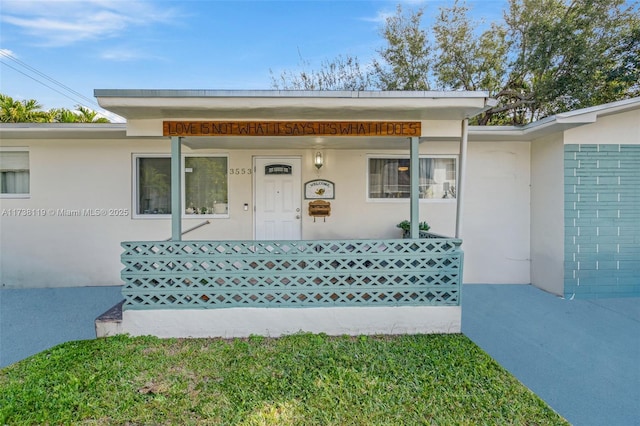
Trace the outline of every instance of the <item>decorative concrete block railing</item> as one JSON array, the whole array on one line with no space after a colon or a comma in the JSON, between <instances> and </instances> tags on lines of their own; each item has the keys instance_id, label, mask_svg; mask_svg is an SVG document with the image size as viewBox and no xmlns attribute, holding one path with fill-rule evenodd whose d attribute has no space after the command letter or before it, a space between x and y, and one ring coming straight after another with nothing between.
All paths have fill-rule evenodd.
<instances>
[{"instance_id":1,"label":"decorative concrete block railing","mask_svg":"<svg viewBox=\"0 0 640 426\"><path fill-rule=\"evenodd\" d=\"M202 241L124 242L122 258L124 286L122 292L125 299L124 309L201 309L243 307L404 306L459 306L463 258L459 239L424 237L418 240L401 239L393 240L243 241Z\"/></svg>"},{"instance_id":2,"label":"decorative concrete block railing","mask_svg":"<svg viewBox=\"0 0 640 426\"><path fill-rule=\"evenodd\" d=\"M427 231L420 230L419 233L419 238L424 239L449 239L449 237L443 235L437 234ZM406 230L402 232L402 238L405 239L409 239L411 238L411 234L410 230Z\"/></svg>"}]
</instances>

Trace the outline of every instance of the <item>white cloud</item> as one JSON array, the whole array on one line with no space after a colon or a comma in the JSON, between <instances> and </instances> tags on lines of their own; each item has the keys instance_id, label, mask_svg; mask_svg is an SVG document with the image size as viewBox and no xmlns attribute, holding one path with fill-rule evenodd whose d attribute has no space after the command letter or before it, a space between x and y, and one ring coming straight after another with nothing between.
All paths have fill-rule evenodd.
<instances>
[{"instance_id":1,"label":"white cloud","mask_svg":"<svg viewBox=\"0 0 640 426\"><path fill-rule=\"evenodd\" d=\"M155 59L157 60L162 58L152 55L147 52L142 51L138 49L134 49L126 47L113 47L103 51L100 55L100 58L110 61L117 62L122 62L133 61L143 59Z\"/></svg>"},{"instance_id":2,"label":"white cloud","mask_svg":"<svg viewBox=\"0 0 640 426\"><path fill-rule=\"evenodd\" d=\"M4 49L0 48L0 57L10 57L17 58L17 55L12 51L8 49Z\"/></svg>"},{"instance_id":3,"label":"white cloud","mask_svg":"<svg viewBox=\"0 0 640 426\"><path fill-rule=\"evenodd\" d=\"M381 10L377 12L376 16L372 17L367 17L361 18L362 21L376 23L380 24L384 24L388 18L394 15L395 15L395 11L394 11Z\"/></svg>"},{"instance_id":4,"label":"white cloud","mask_svg":"<svg viewBox=\"0 0 640 426\"><path fill-rule=\"evenodd\" d=\"M37 44L47 46L64 46L87 40L115 37L130 27L143 26L160 22L169 22L176 12L168 8L158 8L157 5L147 0L86 0L82 1L68 0L51 1L35 0L3 0L2 25L12 25L18 27Z\"/></svg>"},{"instance_id":5,"label":"white cloud","mask_svg":"<svg viewBox=\"0 0 640 426\"><path fill-rule=\"evenodd\" d=\"M403 7L403 10L407 11L409 10L418 9L421 7L426 7L429 3L433 4L442 3L446 1L444 0L397 0L393 2L393 6L385 9L379 10L375 16L371 17L367 17L361 18L362 21L376 23L381 24L385 24L387 19L388 18L396 14L398 5L408 7Z\"/></svg>"}]
</instances>

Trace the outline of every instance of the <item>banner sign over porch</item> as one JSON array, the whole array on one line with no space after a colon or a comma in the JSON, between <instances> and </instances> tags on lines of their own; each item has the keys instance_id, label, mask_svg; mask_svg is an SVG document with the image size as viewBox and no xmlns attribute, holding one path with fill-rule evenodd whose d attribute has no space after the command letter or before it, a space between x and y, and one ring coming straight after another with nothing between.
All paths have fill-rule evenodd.
<instances>
[{"instance_id":1,"label":"banner sign over porch","mask_svg":"<svg viewBox=\"0 0 640 426\"><path fill-rule=\"evenodd\" d=\"M286 136L336 136L355 137L359 136L390 137L421 137L421 122L395 121L163 121L163 136Z\"/></svg>"}]
</instances>

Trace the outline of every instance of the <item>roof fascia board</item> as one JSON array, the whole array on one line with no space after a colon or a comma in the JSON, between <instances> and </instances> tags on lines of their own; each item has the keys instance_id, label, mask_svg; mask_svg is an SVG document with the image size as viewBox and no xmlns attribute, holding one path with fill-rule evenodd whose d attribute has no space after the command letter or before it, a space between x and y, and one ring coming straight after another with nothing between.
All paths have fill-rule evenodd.
<instances>
[{"instance_id":1,"label":"roof fascia board","mask_svg":"<svg viewBox=\"0 0 640 426\"><path fill-rule=\"evenodd\" d=\"M0 131L5 130L28 129L32 131L56 131L69 130L71 129L76 130L93 131L97 130L101 131L106 130L122 130L126 128L126 123L42 123L25 122L21 123L0 123Z\"/></svg>"},{"instance_id":2,"label":"roof fascia board","mask_svg":"<svg viewBox=\"0 0 640 426\"><path fill-rule=\"evenodd\" d=\"M487 140L493 137L497 140L530 140L536 138L538 134L545 134L554 131L556 126L556 122L555 117L549 117L524 126L469 126L469 135L471 141L476 139Z\"/></svg>"},{"instance_id":3,"label":"roof fascia board","mask_svg":"<svg viewBox=\"0 0 640 426\"><path fill-rule=\"evenodd\" d=\"M517 140L532 140L550 133L562 131L575 127L596 122L599 117L632 110L640 108L640 97L624 100L554 115L545 118L523 126L469 126L469 132L470 140L478 139L485 140L493 136L502 140L513 138Z\"/></svg>"},{"instance_id":4,"label":"roof fascia board","mask_svg":"<svg viewBox=\"0 0 640 426\"><path fill-rule=\"evenodd\" d=\"M0 139L6 140L11 139L54 139L109 138L117 138L125 136L126 132L126 123L0 123Z\"/></svg>"},{"instance_id":5,"label":"roof fascia board","mask_svg":"<svg viewBox=\"0 0 640 426\"><path fill-rule=\"evenodd\" d=\"M181 90L121 89L94 89L94 96L98 98L114 97L119 98L349 98L353 99L360 98L370 99L383 98L489 98L488 92L480 91L461 91L457 92L447 91L314 91L284 90Z\"/></svg>"},{"instance_id":6,"label":"roof fascia board","mask_svg":"<svg viewBox=\"0 0 640 426\"><path fill-rule=\"evenodd\" d=\"M342 117L346 120L366 119L407 120L426 119L432 115L435 119L460 119L476 113L486 107L490 100L485 92L285 92L283 96L278 96L279 91L136 91L122 90L104 91L96 89L95 93L100 106L131 121L135 119L209 119L216 116L222 119L260 119L297 120L301 119L334 120Z\"/></svg>"},{"instance_id":7,"label":"roof fascia board","mask_svg":"<svg viewBox=\"0 0 640 426\"><path fill-rule=\"evenodd\" d=\"M567 112L558 114L556 115L558 122L568 123L572 123L576 122L581 123L588 123L595 122L599 116L604 116L636 109L640 108L640 97L637 97L609 103Z\"/></svg>"}]
</instances>

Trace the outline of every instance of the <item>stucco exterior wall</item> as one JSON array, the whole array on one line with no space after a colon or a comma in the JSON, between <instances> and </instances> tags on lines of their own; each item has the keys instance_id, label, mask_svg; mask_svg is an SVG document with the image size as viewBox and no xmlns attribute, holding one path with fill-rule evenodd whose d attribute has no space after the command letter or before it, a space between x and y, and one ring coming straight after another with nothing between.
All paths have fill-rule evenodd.
<instances>
[{"instance_id":1,"label":"stucco exterior wall","mask_svg":"<svg viewBox=\"0 0 640 426\"><path fill-rule=\"evenodd\" d=\"M124 139L68 140L39 139L27 140L2 140L2 146L28 147L30 167L30 197L25 199L0 199L1 209L6 213L1 217L0 250L1 284L4 288L120 285L120 242L132 240L163 240L171 236L170 218L132 218L133 154L169 154L171 142L166 138L128 138ZM494 143L476 142L470 144L464 224L465 282L479 283L486 282L529 283L528 226L529 147L527 143ZM228 155L230 168L250 168L255 156L274 155L301 156L303 166L302 183L319 177L335 182L336 197L332 202L331 217L314 222L307 214L308 201L303 200L302 233L304 239L372 238L399 238L400 230L394 225L410 216L409 200L366 201L367 156L378 154L408 154L408 150L324 150L325 165L318 174L312 163L314 149L268 150L191 150L185 146L183 154L224 153ZM185 235L184 239L253 239L253 212L252 175L229 175L229 218L210 219L211 223ZM420 203L420 219L429 222L434 232L454 235L456 204L454 200L425 200ZM420 152L425 154L458 155L459 142L422 142ZM183 219L183 230L205 221L202 217ZM106 211L106 215L76 215L82 209ZM16 209L27 209L31 215L15 215ZM250 206L246 212L242 207L246 202Z\"/></svg>"},{"instance_id":2,"label":"stucco exterior wall","mask_svg":"<svg viewBox=\"0 0 640 426\"><path fill-rule=\"evenodd\" d=\"M499 283L526 284L530 283L530 240L529 232L530 222L530 144L526 142L471 142L468 151L467 185L465 199L462 236L463 242L462 248L465 254L464 275L464 283Z\"/></svg>"},{"instance_id":3,"label":"stucco exterior wall","mask_svg":"<svg viewBox=\"0 0 640 426\"><path fill-rule=\"evenodd\" d=\"M410 204L408 199L391 199L367 201L367 161L370 156L381 155L408 155L408 148L403 150L325 150L325 164L320 171L319 178L331 180L336 184L335 193L335 200L330 200L332 209L330 217L326 218L326 222L321 219L315 220L307 215L303 215L303 238L308 239L373 238L401 238L401 230L397 228L396 224L410 217ZM420 219L429 223L433 232L451 236L455 233L455 220L456 202L452 199L445 200L420 200ZM457 155L460 145L456 142L423 142L420 146L420 153L434 155ZM314 168L309 165L304 181L318 178ZM308 201L303 200L303 211L306 213ZM308 154L309 158L313 153L312 149Z\"/></svg>"},{"instance_id":4,"label":"stucco exterior wall","mask_svg":"<svg viewBox=\"0 0 640 426\"><path fill-rule=\"evenodd\" d=\"M175 337L222 337L226 338L259 335L274 337L301 332L324 333L331 335L360 335L438 333L438 334L461 333L461 306L431 306L405 307L330 307L297 309L293 308L228 308L224 309L134 310L124 310L122 321L119 328L109 329L103 326L97 331L99 337L125 333L136 336L145 335L153 335L164 338Z\"/></svg>"},{"instance_id":5,"label":"stucco exterior wall","mask_svg":"<svg viewBox=\"0 0 640 426\"><path fill-rule=\"evenodd\" d=\"M564 140L564 144L582 144L586 143L609 144L640 144L640 110L635 110L611 115L598 117L596 122L573 128L565 131Z\"/></svg>"},{"instance_id":6,"label":"stucco exterior wall","mask_svg":"<svg viewBox=\"0 0 640 426\"><path fill-rule=\"evenodd\" d=\"M563 295L564 279L564 203L563 142L561 133L539 140L534 140L531 146L531 284L555 295Z\"/></svg>"},{"instance_id":7,"label":"stucco exterior wall","mask_svg":"<svg viewBox=\"0 0 640 426\"><path fill-rule=\"evenodd\" d=\"M130 208L130 185L129 172L131 160L126 140L105 141L23 140L13 142L4 140L2 146L13 145L28 147L30 168L30 197L26 199L0 199L2 207L0 249L1 253L2 287L52 287L118 284L119 259L120 249L116 241L131 233L144 233L144 229L134 229L128 216L88 217L67 216L71 209L109 208L113 209Z\"/></svg>"}]
</instances>

